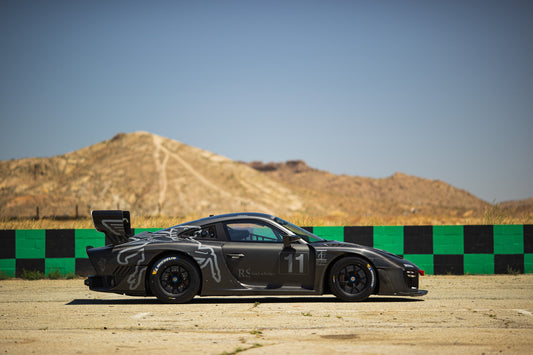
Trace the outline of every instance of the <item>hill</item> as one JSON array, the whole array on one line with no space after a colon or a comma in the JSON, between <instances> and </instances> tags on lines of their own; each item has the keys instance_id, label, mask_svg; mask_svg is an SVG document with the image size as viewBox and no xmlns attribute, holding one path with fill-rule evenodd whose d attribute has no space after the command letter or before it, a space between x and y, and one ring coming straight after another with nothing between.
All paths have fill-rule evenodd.
<instances>
[{"instance_id":1,"label":"hill","mask_svg":"<svg viewBox=\"0 0 533 355\"><path fill-rule=\"evenodd\" d=\"M33 158L0 162L0 215L5 216L34 216L38 206L42 215L73 215L77 205L80 214L88 214L91 209L128 209L138 215L159 215L186 216L246 210L256 210L288 214L301 209L302 203L296 195L276 181L251 168L210 152L183 144L179 142L144 132L119 134L109 140L63 155L50 158Z\"/></svg>"},{"instance_id":2,"label":"hill","mask_svg":"<svg viewBox=\"0 0 533 355\"><path fill-rule=\"evenodd\" d=\"M259 211L285 216L337 216L357 223L364 219L385 218L410 215L455 218L482 216L491 205L467 192L438 180L430 180L399 173L380 179L334 174L309 167L304 161L289 161L285 163L236 162L216 154L156 135L144 132L118 134L111 139L67 154L49 158L30 158L0 162L0 216L7 217L35 216L38 208L40 216L87 216L92 209L127 209L138 216L150 216L199 217L211 214L240 211ZM508 205L510 209L521 213L531 211L531 200Z\"/></svg>"},{"instance_id":3,"label":"hill","mask_svg":"<svg viewBox=\"0 0 533 355\"><path fill-rule=\"evenodd\" d=\"M389 177L377 179L365 177L342 175L337 175L309 167L302 161L289 161L285 163L274 163L264 164L260 162L253 162L249 165L280 182L302 197L306 209L318 214L328 214L355 215L367 217L382 217L403 216L411 214L430 216L463 217L480 216L489 204L464 190L458 189L444 182L437 180L430 180L409 175L398 172Z\"/></svg>"}]
</instances>

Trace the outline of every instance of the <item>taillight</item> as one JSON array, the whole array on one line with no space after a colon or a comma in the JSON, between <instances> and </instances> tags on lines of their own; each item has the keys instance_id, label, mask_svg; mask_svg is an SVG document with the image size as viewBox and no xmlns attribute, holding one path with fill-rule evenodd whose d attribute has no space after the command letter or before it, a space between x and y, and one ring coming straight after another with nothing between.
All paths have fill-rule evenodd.
<instances>
[{"instance_id":1,"label":"taillight","mask_svg":"<svg viewBox=\"0 0 533 355\"><path fill-rule=\"evenodd\" d=\"M425 275L425 271L423 270L419 270L419 272L420 276L424 276Z\"/></svg>"}]
</instances>

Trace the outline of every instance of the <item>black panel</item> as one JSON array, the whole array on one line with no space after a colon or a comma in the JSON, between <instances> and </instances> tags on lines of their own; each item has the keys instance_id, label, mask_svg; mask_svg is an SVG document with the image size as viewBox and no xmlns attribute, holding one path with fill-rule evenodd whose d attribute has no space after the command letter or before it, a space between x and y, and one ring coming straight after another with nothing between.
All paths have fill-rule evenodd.
<instances>
[{"instance_id":1,"label":"black panel","mask_svg":"<svg viewBox=\"0 0 533 355\"><path fill-rule=\"evenodd\" d=\"M51 230L45 230L46 239L45 254L46 258L70 258L75 257L75 233L74 229L55 229Z\"/></svg>"},{"instance_id":2,"label":"black panel","mask_svg":"<svg viewBox=\"0 0 533 355\"><path fill-rule=\"evenodd\" d=\"M310 227L300 227L310 232L311 233L313 233L313 227L312 226Z\"/></svg>"},{"instance_id":3,"label":"black panel","mask_svg":"<svg viewBox=\"0 0 533 355\"><path fill-rule=\"evenodd\" d=\"M524 230L523 232L524 234L524 253L529 253L529 254L533 253L533 225L525 225L523 226Z\"/></svg>"},{"instance_id":4,"label":"black panel","mask_svg":"<svg viewBox=\"0 0 533 355\"><path fill-rule=\"evenodd\" d=\"M404 226L404 254L433 254L433 226Z\"/></svg>"},{"instance_id":5,"label":"black panel","mask_svg":"<svg viewBox=\"0 0 533 355\"><path fill-rule=\"evenodd\" d=\"M16 255L15 248L15 230L0 230L0 259L15 259Z\"/></svg>"},{"instance_id":6,"label":"black panel","mask_svg":"<svg viewBox=\"0 0 533 355\"><path fill-rule=\"evenodd\" d=\"M493 225L464 225L464 254L490 254L494 253L493 230Z\"/></svg>"},{"instance_id":7,"label":"black panel","mask_svg":"<svg viewBox=\"0 0 533 355\"><path fill-rule=\"evenodd\" d=\"M84 276L93 275L96 273L93 267L88 258L76 258L75 263L75 274L80 276Z\"/></svg>"},{"instance_id":8,"label":"black panel","mask_svg":"<svg viewBox=\"0 0 533 355\"><path fill-rule=\"evenodd\" d=\"M434 255L434 274L438 275L443 274L464 275L464 255Z\"/></svg>"},{"instance_id":9,"label":"black panel","mask_svg":"<svg viewBox=\"0 0 533 355\"><path fill-rule=\"evenodd\" d=\"M495 274L520 273L524 273L524 254L507 254L503 255L499 254L496 254L494 259L495 263L494 268L494 272Z\"/></svg>"},{"instance_id":10,"label":"black panel","mask_svg":"<svg viewBox=\"0 0 533 355\"><path fill-rule=\"evenodd\" d=\"M30 271L39 271L43 273L44 275L45 267L45 259L43 258L39 258L37 259L16 259L16 274L15 272L16 277L20 277L22 274L23 270Z\"/></svg>"},{"instance_id":11,"label":"black panel","mask_svg":"<svg viewBox=\"0 0 533 355\"><path fill-rule=\"evenodd\" d=\"M347 242L354 243L366 246L373 247L373 226L345 226L344 229L344 241Z\"/></svg>"}]
</instances>

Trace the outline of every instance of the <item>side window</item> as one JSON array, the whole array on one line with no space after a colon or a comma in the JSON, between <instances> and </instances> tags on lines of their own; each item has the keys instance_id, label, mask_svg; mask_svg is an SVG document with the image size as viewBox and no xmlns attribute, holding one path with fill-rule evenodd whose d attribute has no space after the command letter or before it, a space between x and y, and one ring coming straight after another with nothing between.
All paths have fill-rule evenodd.
<instances>
[{"instance_id":1,"label":"side window","mask_svg":"<svg viewBox=\"0 0 533 355\"><path fill-rule=\"evenodd\" d=\"M186 237L190 237L198 239L211 239L213 240L217 238L216 229L214 225L209 225L211 226L207 226L203 227L200 231L196 230L193 232L187 233L185 233L181 236Z\"/></svg>"},{"instance_id":2,"label":"side window","mask_svg":"<svg viewBox=\"0 0 533 355\"><path fill-rule=\"evenodd\" d=\"M234 222L225 224L225 229L231 241L240 242L252 242L275 243L282 243L282 237L279 232L267 225L256 221L250 222L242 221L244 222Z\"/></svg>"},{"instance_id":3,"label":"side window","mask_svg":"<svg viewBox=\"0 0 533 355\"><path fill-rule=\"evenodd\" d=\"M197 238L206 239L216 239L217 237L216 233L216 229L214 225L210 225L212 226L207 226L203 228Z\"/></svg>"}]
</instances>

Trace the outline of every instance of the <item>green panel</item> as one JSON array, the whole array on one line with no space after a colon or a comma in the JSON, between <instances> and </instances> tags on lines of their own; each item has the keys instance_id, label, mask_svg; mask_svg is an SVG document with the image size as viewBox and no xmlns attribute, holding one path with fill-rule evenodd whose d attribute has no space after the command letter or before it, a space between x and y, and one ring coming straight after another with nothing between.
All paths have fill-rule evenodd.
<instances>
[{"instance_id":1,"label":"green panel","mask_svg":"<svg viewBox=\"0 0 533 355\"><path fill-rule=\"evenodd\" d=\"M70 272L75 274L75 258L46 258L45 261L45 275L47 275L51 272L57 270L64 276Z\"/></svg>"},{"instance_id":2,"label":"green panel","mask_svg":"<svg viewBox=\"0 0 533 355\"><path fill-rule=\"evenodd\" d=\"M464 253L464 227L461 225L444 225L442 226L433 226L433 248L434 254L440 254L455 255Z\"/></svg>"},{"instance_id":3,"label":"green panel","mask_svg":"<svg viewBox=\"0 0 533 355\"><path fill-rule=\"evenodd\" d=\"M377 226L373 228L373 234L374 248L385 250L392 253L402 255L404 250L403 226Z\"/></svg>"},{"instance_id":4,"label":"green panel","mask_svg":"<svg viewBox=\"0 0 533 355\"><path fill-rule=\"evenodd\" d=\"M139 234L143 232L155 232L161 230L161 228L135 228L134 231L135 234Z\"/></svg>"},{"instance_id":5,"label":"green panel","mask_svg":"<svg viewBox=\"0 0 533 355\"><path fill-rule=\"evenodd\" d=\"M99 232L94 229L76 229L75 232L75 258L87 258L86 249L88 247L101 247L105 245L105 236L103 233Z\"/></svg>"},{"instance_id":6,"label":"green panel","mask_svg":"<svg viewBox=\"0 0 533 355\"><path fill-rule=\"evenodd\" d=\"M16 263L16 259L0 259L0 271L1 271L6 275L10 277L15 277Z\"/></svg>"},{"instance_id":7,"label":"green panel","mask_svg":"<svg viewBox=\"0 0 533 355\"><path fill-rule=\"evenodd\" d=\"M464 274L494 274L494 254L464 254Z\"/></svg>"},{"instance_id":8,"label":"green panel","mask_svg":"<svg viewBox=\"0 0 533 355\"><path fill-rule=\"evenodd\" d=\"M524 254L524 272L528 274L529 274L533 273L533 254Z\"/></svg>"},{"instance_id":9,"label":"green panel","mask_svg":"<svg viewBox=\"0 0 533 355\"><path fill-rule=\"evenodd\" d=\"M419 268L425 271L425 274L434 274L434 268L433 255L431 254L408 254L403 256L405 259L410 261L417 265Z\"/></svg>"},{"instance_id":10,"label":"green panel","mask_svg":"<svg viewBox=\"0 0 533 355\"><path fill-rule=\"evenodd\" d=\"M45 258L45 230L16 230L16 242L16 258Z\"/></svg>"},{"instance_id":11,"label":"green panel","mask_svg":"<svg viewBox=\"0 0 533 355\"><path fill-rule=\"evenodd\" d=\"M493 229L494 237L494 254L523 254L524 252L523 225L494 225Z\"/></svg>"},{"instance_id":12,"label":"green panel","mask_svg":"<svg viewBox=\"0 0 533 355\"><path fill-rule=\"evenodd\" d=\"M313 233L320 237L325 238L323 239L329 240L344 241L344 227L342 226L321 226L317 227L313 227Z\"/></svg>"}]
</instances>

